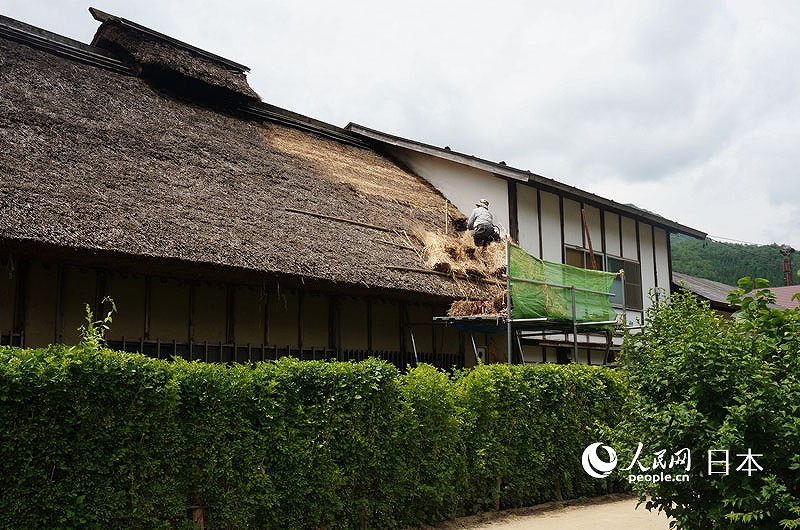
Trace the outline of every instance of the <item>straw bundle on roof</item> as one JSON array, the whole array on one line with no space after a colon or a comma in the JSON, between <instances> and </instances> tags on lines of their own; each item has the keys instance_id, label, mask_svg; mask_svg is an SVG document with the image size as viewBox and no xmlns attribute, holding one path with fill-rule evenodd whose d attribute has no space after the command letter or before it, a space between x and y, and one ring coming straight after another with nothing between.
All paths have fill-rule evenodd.
<instances>
[{"instance_id":1,"label":"straw bundle on roof","mask_svg":"<svg viewBox=\"0 0 800 530\"><path fill-rule=\"evenodd\" d=\"M440 272L449 273L453 272L479 278L501 278L505 273L505 245L501 243L491 243L485 247L476 247L468 230L456 235L419 230L414 234L422 244L426 267Z\"/></svg>"},{"instance_id":2,"label":"straw bundle on roof","mask_svg":"<svg viewBox=\"0 0 800 530\"><path fill-rule=\"evenodd\" d=\"M453 302L448 310L448 316L466 316L489 315L498 315L505 314L506 308L507 291L503 290L499 290L495 296L486 300L461 300Z\"/></svg>"},{"instance_id":3,"label":"straw bundle on roof","mask_svg":"<svg viewBox=\"0 0 800 530\"><path fill-rule=\"evenodd\" d=\"M443 273L456 273L479 279L501 279L506 271L506 260L505 243L491 243L485 247L475 247L471 234L467 231L454 235L419 230L414 234L424 247L422 252L426 267ZM459 300L452 303L448 311L448 316L497 315L506 312L506 292L499 283L493 290L495 295L490 298L479 300Z\"/></svg>"}]
</instances>

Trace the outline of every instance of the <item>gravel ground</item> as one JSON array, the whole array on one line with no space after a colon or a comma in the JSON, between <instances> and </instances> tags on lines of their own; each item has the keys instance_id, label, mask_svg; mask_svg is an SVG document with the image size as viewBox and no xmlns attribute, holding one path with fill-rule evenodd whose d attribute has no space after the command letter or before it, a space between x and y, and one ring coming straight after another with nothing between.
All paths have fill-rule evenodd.
<instances>
[{"instance_id":1,"label":"gravel ground","mask_svg":"<svg viewBox=\"0 0 800 530\"><path fill-rule=\"evenodd\" d=\"M617 530L626 529L649 530L667 530L670 522L665 515L647 511L643 505L636 509L637 499L627 495L609 495L604 497L569 503L553 503L517 510L512 510L496 514L485 514L460 519L444 523L436 528L447 530Z\"/></svg>"}]
</instances>

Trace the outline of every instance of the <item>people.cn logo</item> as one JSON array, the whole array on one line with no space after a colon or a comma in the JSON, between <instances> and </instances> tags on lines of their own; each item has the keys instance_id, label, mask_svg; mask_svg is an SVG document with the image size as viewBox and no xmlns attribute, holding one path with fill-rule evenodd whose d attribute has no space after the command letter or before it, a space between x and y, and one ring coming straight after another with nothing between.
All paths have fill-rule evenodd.
<instances>
[{"instance_id":1,"label":"people.cn logo","mask_svg":"<svg viewBox=\"0 0 800 530\"><path fill-rule=\"evenodd\" d=\"M615 450L609 446L604 445L600 442L596 442L586 447L582 455L582 465L587 474L595 478L601 479L609 476L617 465L617 455ZM598 454L598 447L601 447L608 453L609 461L603 460Z\"/></svg>"}]
</instances>

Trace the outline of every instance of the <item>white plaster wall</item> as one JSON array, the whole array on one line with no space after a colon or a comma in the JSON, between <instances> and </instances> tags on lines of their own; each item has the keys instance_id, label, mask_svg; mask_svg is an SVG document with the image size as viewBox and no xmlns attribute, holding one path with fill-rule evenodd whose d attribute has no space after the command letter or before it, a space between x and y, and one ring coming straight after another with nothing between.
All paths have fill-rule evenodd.
<instances>
[{"instance_id":1,"label":"white plaster wall","mask_svg":"<svg viewBox=\"0 0 800 530\"><path fill-rule=\"evenodd\" d=\"M546 358L546 362L551 363L556 363L557 361L557 357L556 348L550 347L546 347L545 350Z\"/></svg>"},{"instance_id":2,"label":"white plaster wall","mask_svg":"<svg viewBox=\"0 0 800 530\"><path fill-rule=\"evenodd\" d=\"M637 251L636 228L636 220L622 216L621 220L622 226L622 257L633 260L638 260Z\"/></svg>"},{"instance_id":3,"label":"white plaster wall","mask_svg":"<svg viewBox=\"0 0 800 530\"><path fill-rule=\"evenodd\" d=\"M604 217L606 248L606 253L612 256L621 257L621 251L619 231L619 215L615 214L616 213L605 212Z\"/></svg>"},{"instance_id":4,"label":"white plaster wall","mask_svg":"<svg viewBox=\"0 0 800 530\"><path fill-rule=\"evenodd\" d=\"M639 226L640 246L641 254L640 261L642 277L642 290L644 307L646 308L650 306L649 292L656 287L655 280L655 263L653 257L653 241L652 226L640 222Z\"/></svg>"},{"instance_id":5,"label":"white plaster wall","mask_svg":"<svg viewBox=\"0 0 800 530\"><path fill-rule=\"evenodd\" d=\"M429 155L401 148L391 148L392 154L400 160L418 175L425 179L435 187L463 213L468 216L475 207L475 203L483 197L490 202L489 208L494 216L495 223L501 226L505 234L508 230L509 224L508 199L508 185L506 181L494 176L490 173Z\"/></svg>"},{"instance_id":6,"label":"white plaster wall","mask_svg":"<svg viewBox=\"0 0 800 530\"><path fill-rule=\"evenodd\" d=\"M517 185L517 204L519 224L519 243L527 252L535 256L539 256L540 252L539 241L538 208L539 208L537 196L535 188L524 185Z\"/></svg>"},{"instance_id":7,"label":"white plaster wall","mask_svg":"<svg viewBox=\"0 0 800 530\"><path fill-rule=\"evenodd\" d=\"M542 223L542 247L543 253L542 258L551 261L562 263L562 250L563 244L561 238L560 211L559 202L557 195L542 191L540 194L541 203L540 204Z\"/></svg>"},{"instance_id":8,"label":"white plaster wall","mask_svg":"<svg viewBox=\"0 0 800 530\"><path fill-rule=\"evenodd\" d=\"M476 201L481 198L488 199L497 224L507 230L509 223L507 182L487 172L429 155L400 148L391 148L392 154L420 176L426 179L467 216L471 212ZM642 224L638 242L641 248L641 257L637 251L636 220L608 212L603 212L605 233L601 235L600 209L586 205L587 222L595 252L641 261L643 295L655 286L666 287L670 282L667 250L668 236L664 230L656 228L653 234L649 225ZM541 214L541 258L561 263L564 243L581 247L584 242L580 203L564 198L564 241L561 235L561 212L558 195L542 191L537 205L535 188L518 184L517 192L520 233L520 244L533 255L539 255L539 234L538 219ZM640 312L629 311L627 315L630 324L641 318ZM653 260L653 245L657 254ZM606 248L602 248L603 235Z\"/></svg>"},{"instance_id":9,"label":"white plaster wall","mask_svg":"<svg viewBox=\"0 0 800 530\"><path fill-rule=\"evenodd\" d=\"M669 237L665 230L659 228L655 228L654 233L654 242L656 250L656 265L657 281L658 287L665 289L669 294L671 281L669 268L668 247Z\"/></svg>"},{"instance_id":10,"label":"white plaster wall","mask_svg":"<svg viewBox=\"0 0 800 530\"><path fill-rule=\"evenodd\" d=\"M569 199L563 199L564 231L564 244L581 247L583 244L583 229L580 208L580 203Z\"/></svg>"}]
</instances>

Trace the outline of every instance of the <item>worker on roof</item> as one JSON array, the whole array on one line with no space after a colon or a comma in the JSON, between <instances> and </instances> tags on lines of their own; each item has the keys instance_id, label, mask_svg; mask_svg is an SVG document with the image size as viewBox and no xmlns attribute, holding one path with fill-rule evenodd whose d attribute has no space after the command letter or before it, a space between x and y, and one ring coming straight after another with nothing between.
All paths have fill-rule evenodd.
<instances>
[{"instance_id":1,"label":"worker on roof","mask_svg":"<svg viewBox=\"0 0 800 530\"><path fill-rule=\"evenodd\" d=\"M489 204L488 199L482 199L476 203L476 207L472 212L468 220L467 227L471 232L475 245L481 247L486 246L489 242L499 240L499 234L496 230L493 221L493 214L488 210Z\"/></svg>"}]
</instances>

